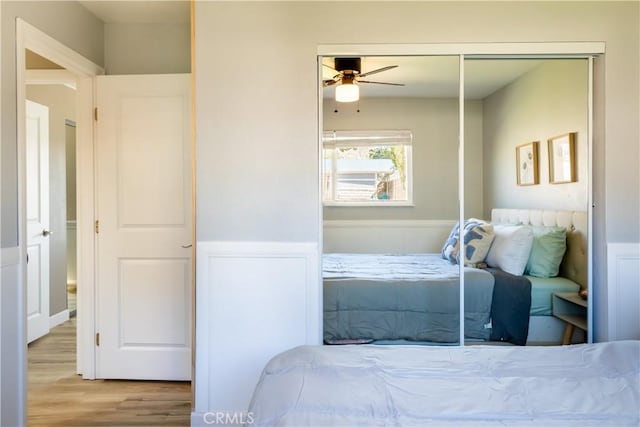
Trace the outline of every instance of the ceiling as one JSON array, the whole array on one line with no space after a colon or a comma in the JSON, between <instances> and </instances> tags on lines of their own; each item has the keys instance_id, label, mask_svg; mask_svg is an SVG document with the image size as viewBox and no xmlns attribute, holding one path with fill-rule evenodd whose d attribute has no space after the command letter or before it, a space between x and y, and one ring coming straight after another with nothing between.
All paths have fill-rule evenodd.
<instances>
[{"instance_id":1,"label":"ceiling","mask_svg":"<svg viewBox=\"0 0 640 427\"><path fill-rule=\"evenodd\" d=\"M458 57L454 56L391 56L387 57L362 57L362 73L391 65L399 65L394 69L372 75L366 80L400 83L404 83L404 87L368 84L361 84L361 97L457 97L459 89L458 77L459 73ZM186 0L79 0L81 4L106 24L139 23L179 24L190 23L190 2ZM465 62L465 95L467 99L481 99L509 83L539 64L539 60L470 60ZM332 78L336 73L328 67L323 67L323 79ZM326 87L323 95L328 98L333 96L335 87ZM325 58L323 63L333 67L333 58Z\"/></svg>"},{"instance_id":2,"label":"ceiling","mask_svg":"<svg viewBox=\"0 0 640 427\"><path fill-rule=\"evenodd\" d=\"M130 1L122 0L82 0L77 1L90 11L103 22L108 24L127 23L190 23L190 2L187 0L134 0Z\"/></svg>"},{"instance_id":3,"label":"ceiling","mask_svg":"<svg viewBox=\"0 0 640 427\"><path fill-rule=\"evenodd\" d=\"M398 56L394 57L362 57L361 73L392 65L398 65L397 68L367 76L365 80L405 84L401 87L385 85L367 84L360 84L361 97L457 97L459 92L459 64L457 56ZM466 99L481 99L510 83L536 66L540 64L541 60L523 59L475 59L465 61L465 83L464 87ZM337 73L326 65L323 69L323 79L331 78ZM333 96L335 85L324 88L325 99ZM333 67L333 58L325 58L322 63Z\"/></svg>"}]
</instances>

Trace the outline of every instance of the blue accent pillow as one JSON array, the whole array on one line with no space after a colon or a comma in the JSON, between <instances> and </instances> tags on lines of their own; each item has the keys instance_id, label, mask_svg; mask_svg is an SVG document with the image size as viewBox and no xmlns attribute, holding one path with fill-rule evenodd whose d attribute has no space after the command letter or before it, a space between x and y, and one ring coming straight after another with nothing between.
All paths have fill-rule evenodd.
<instances>
[{"instance_id":1,"label":"blue accent pillow","mask_svg":"<svg viewBox=\"0 0 640 427\"><path fill-rule=\"evenodd\" d=\"M479 219L472 218L465 221L464 225L465 265L470 266L475 266L480 263L484 262L485 258L489 251L494 237L494 230L492 225ZM442 257L448 260L452 263L459 263L459 222L453 228L441 252Z\"/></svg>"}]
</instances>

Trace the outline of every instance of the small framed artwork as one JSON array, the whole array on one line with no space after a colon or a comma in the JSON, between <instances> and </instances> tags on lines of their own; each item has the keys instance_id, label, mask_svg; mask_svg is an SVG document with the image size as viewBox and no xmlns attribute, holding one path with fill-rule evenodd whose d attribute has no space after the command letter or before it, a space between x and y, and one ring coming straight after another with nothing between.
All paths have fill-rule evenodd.
<instances>
[{"instance_id":1,"label":"small framed artwork","mask_svg":"<svg viewBox=\"0 0 640 427\"><path fill-rule=\"evenodd\" d=\"M576 182L575 144L576 132L565 134L548 139L549 175L549 182L553 184L567 183Z\"/></svg>"},{"instance_id":2,"label":"small framed artwork","mask_svg":"<svg viewBox=\"0 0 640 427\"><path fill-rule=\"evenodd\" d=\"M538 141L520 145L516 147L516 165L517 185L521 186L534 185L539 183L538 168Z\"/></svg>"}]
</instances>

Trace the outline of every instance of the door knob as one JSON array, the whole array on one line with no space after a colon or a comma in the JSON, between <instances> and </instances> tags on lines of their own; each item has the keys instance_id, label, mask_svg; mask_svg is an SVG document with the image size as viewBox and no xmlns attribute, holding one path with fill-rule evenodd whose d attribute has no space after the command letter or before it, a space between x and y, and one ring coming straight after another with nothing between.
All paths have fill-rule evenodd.
<instances>
[{"instance_id":1,"label":"door knob","mask_svg":"<svg viewBox=\"0 0 640 427\"><path fill-rule=\"evenodd\" d=\"M49 230L44 229L42 232L42 236L46 237L52 234L53 234L53 232Z\"/></svg>"},{"instance_id":2,"label":"door knob","mask_svg":"<svg viewBox=\"0 0 640 427\"><path fill-rule=\"evenodd\" d=\"M181 247L186 249L187 248L191 248L192 246L192 244L187 244L189 245L181 245Z\"/></svg>"}]
</instances>

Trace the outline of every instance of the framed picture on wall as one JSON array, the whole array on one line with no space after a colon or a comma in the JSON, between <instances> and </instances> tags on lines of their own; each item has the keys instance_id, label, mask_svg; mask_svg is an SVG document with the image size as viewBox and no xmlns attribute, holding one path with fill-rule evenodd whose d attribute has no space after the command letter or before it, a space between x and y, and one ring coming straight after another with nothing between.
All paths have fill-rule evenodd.
<instances>
[{"instance_id":1,"label":"framed picture on wall","mask_svg":"<svg viewBox=\"0 0 640 427\"><path fill-rule=\"evenodd\" d=\"M576 132L565 134L548 139L549 176L549 182L553 184L576 182L577 180L576 174L575 153L575 140Z\"/></svg>"},{"instance_id":2,"label":"framed picture on wall","mask_svg":"<svg viewBox=\"0 0 640 427\"><path fill-rule=\"evenodd\" d=\"M521 186L534 185L539 183L538 168L538 141L533 141L516 147L516 165L517 185Z\"/></svg>"}]
</instances>

